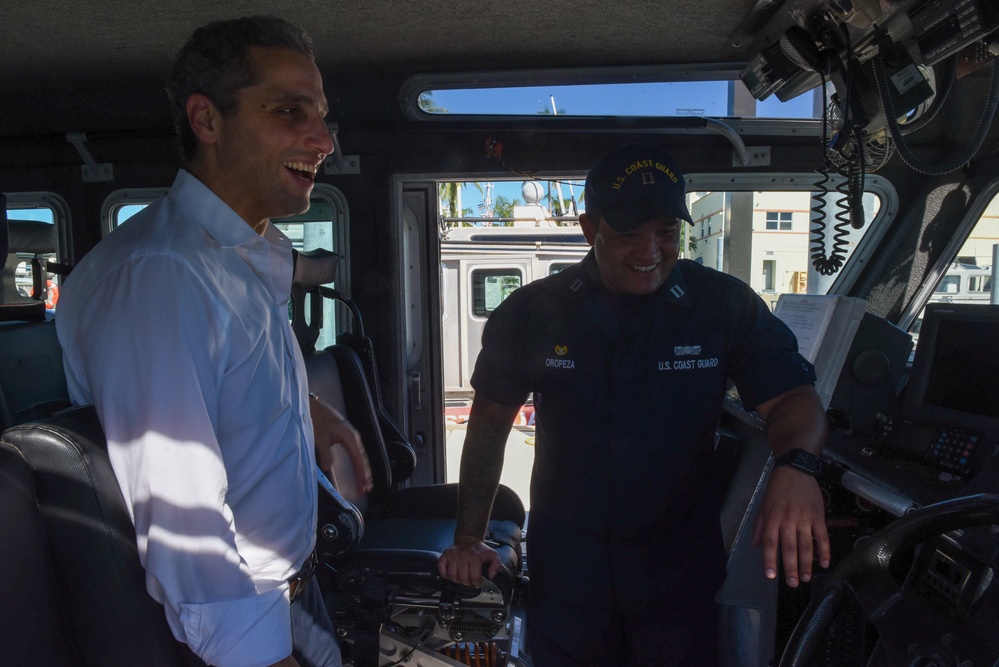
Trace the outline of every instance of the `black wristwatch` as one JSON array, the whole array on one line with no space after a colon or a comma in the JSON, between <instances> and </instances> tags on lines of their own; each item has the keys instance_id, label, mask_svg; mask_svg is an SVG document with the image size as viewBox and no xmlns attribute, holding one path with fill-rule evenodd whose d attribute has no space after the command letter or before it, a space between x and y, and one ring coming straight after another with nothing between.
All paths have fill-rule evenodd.
<instances>
[{"instance_id":1,"label":"black wristwatch","mask_svg":"<svg viewBox=\"0 0 999 667\"><path fill-rule=\"evenodd\" d=\"M795 468L816 477L822 473L823 469L823 462L819 457L805 450L796 448L787 451L777 457L774 463L774 468L786 465L790 465Z\"/></svg>"}]
</instances>

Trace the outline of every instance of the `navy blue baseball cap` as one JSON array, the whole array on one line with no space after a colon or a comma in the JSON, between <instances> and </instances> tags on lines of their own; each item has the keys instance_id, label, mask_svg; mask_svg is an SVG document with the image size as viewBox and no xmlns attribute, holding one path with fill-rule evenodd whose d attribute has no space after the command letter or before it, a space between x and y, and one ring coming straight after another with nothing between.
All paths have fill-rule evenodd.
<instances>
[{"instance_id":1,"label":"navy blue baseball cap","mask_svg":"<svg viewBox=\"0 0 999 667\"><path fill-rule=\"evenodd\" d=\"M685 182L681 171L675 160L667 152L653 145L629 144L608 153L595 163L588 173L585 184L585 213L603 218L611 228L620 233L630 232L656 218L665 216L693 222L686 204Z\"/></svg>"}]
</instances>

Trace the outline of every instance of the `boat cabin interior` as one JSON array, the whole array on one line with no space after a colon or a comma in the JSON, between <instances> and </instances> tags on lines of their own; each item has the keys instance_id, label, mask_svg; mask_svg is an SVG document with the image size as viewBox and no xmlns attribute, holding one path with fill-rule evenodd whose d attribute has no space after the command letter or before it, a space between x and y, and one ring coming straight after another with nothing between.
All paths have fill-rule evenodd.
<instances>
[{"instance_id":1,"label":"boat cabin interior","mask_svg":"<svg viewBox=\"0 0 999 667\"><path fill-rule=\"evenodd\" d=\"M626 143L655 143L675 156L683 169L693 223L684 230L682 256L744 279L788 323L815 369L830 426L820 478L833 552L832 566L796 589L764 577L761 551L751 546L752 527L773 462L760 419L730 389L716 432L717 461L725 482L722 523L729 573L719 595L724 666L999 666L999 295L994 277L999 244L999 4L992 0L680 0L445 3L437 0L226 4L179 0L156 3L80 0L44 9L26 2L6 7L0 29L0 254L4 259L0 305L0 600L0 663L7 665L194 665L145 588L133 527L109 465L102 429L91 407L70 405L56 331L59 288L78 262L132 213L167 192L181 163L164 85L175 55L196 27L217 19L276 14L310 32L329 105L328 124L336 148L316 175L310 212L276 223L295 243L297 261L290 316L307 361L310 388L333 401L361 431L375 477L370 494L349 492L350 468L337 460L338 487L322 487L318 528L319 579L348 663L356 665L532 665L524 640L524 602L530 594L530 499L526 489L504 477L487 536L503 556L504 570L474 590L438 578L435 560L453 539L456 468L462 434L459 401L470 396L450 356L473 347L496 297L539 274L503 284L512 248L549 251L548 262L575 261L586 171L602 154ZM534 443L529 404L508 447L508 464ZM520 228L472 253L470 227ZM451 273L449 259L460 255L482 265ZM534 271L557 271L532 255Z\"/></svg>"}]
</instances>

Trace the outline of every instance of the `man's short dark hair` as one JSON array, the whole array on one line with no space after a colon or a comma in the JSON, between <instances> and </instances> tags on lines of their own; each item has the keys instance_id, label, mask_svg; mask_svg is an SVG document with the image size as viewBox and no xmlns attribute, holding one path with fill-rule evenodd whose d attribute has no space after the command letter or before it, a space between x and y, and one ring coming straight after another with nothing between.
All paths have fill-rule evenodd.
<instances>
[{"instance_id":1,"label":"man's short dark hair","mask_svg":"<svg viewBox=\"0 0 999 667\"><path fill-rule=\"evenodd\" d=\"M314 58L312 42L307 33L282 19L270 16L254 16L210 23L197 29L179 53L173 68L167 90L172 106L182 157L185 163L193 159L197 146L197 140L187 119L186 104L192 94L199 93L208 97L224 116L232 116L238 109L237 90L255 83L256 75L247 57L250 47L279 47L292 49Z\"/></svg>"}]
</instances>

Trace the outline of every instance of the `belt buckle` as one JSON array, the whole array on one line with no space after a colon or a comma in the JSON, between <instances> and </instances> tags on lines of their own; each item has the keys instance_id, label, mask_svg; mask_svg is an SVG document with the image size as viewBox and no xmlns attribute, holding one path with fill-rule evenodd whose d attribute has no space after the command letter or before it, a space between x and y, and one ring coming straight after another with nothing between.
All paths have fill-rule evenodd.
<instances>
[{"instance_id":1,"label":"belt buckle","mask_svg":"<svg viewBox=\"0 0 999 667\"><path fill-rule=\"evenodd\" d=\"M290 601L294 603L304 590L309 579L314 575L318 562L318 556L314 550L306 559L299 571L288 580L289 584Z\"/></svg>"}]
</instances>

